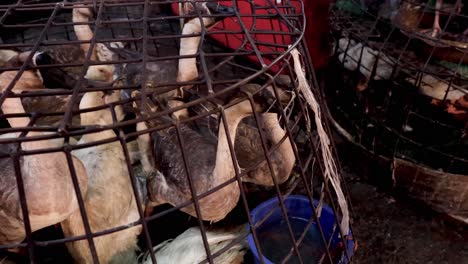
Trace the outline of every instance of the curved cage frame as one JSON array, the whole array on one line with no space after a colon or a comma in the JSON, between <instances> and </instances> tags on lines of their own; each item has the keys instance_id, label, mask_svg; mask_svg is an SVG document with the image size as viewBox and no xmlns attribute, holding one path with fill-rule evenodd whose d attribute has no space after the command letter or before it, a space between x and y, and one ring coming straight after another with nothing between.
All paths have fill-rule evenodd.
<instances>
[{"instance_id":1,"label":"curved cage frame","mask_svg":"<svg viewBox=\"0 0 468 264\"><path fill-rule=\"evenodd\" d=\"M378 165L363 165L364 169L377 173L380 177L374 180L400 193L420 201L439 212L466 223L467 219L468 198L466 194L467 154L465 146L467 125L465 100L467 92L466 58L468 50L466 45L467 5L461 1L387 1L374 5L365 6L364 1L337 1L332 10L331 20L335 51L328 71L344 78L328 78L323 91L327 96L330 119L341 135L368 154L367 158L377 161ZM431 31L438 13L441 31ZM440 9L430 3L443 3Z\"/></svg>"},{"instance_id":2,"label":"curved cage frame","mask_svg":"<svg viewBox=\"0 0 468 264\"><path fill-rule=\"evenodd\" d=\"M0 70L0 74L15 73L1 92L0 105L13 98L20 98L23 105L35 100L47 106L40 109L26 109L25 113L1 114L1 118L10 120L26 118L30 121L25 127L8 127L7 123L0 128L0 134L17 133L15 137L1 137L1 146L14 146L13 151L2 154L1 158L13 161L22 215L27 215L24 219L25 241L0 245L0 251L16 248L27 249L29 262L41 262L37 255L44 248L86 239L94 263L100 263L94 239L141 225L140 242L144 241L144 249L148 251L152 262L157 263L153 250L156 234L150 231L150 224L182 208L193 206L196 214L201 235L207 258L201 263L215 263L215 258L246 238L239 237L227 246L213 254L210 249L207 237L207 223L203 221L200 200L233 183L240 188L240 197L236 214L250 225L256 246L260 250L257 229L250 216L251 208L259 201L252 202L246 188L270 189L269 193L278 197L282 214L288 215L283 201L292 193L303 193L309 198L313 211L309 224L317 223L326 250L321 257L322 261L335 262L337 254L340 262L349 263L351 257L347 249L337 253L330 247L332 234L327 242L319 222L321 203L328 203L336 216L333 234L339 233L340 240L346 246L350 237L341 230L339 222L341 215L333 190L323 172L319 139L312 131L310 113L296 81L297 75L292 65L291 50L296 49L303 53L301 64L306 65L307 81L314 84L313 69L303 42L305 19L303 11L293 12L295 7L304 8L301 1L265 1L266 7L258 7L247 1L233 1L233 6L249 3L252 9L268 9L269 14L246 14L236 7L232 16L239 24L240 30L201 27L200 33L179 34L181 20L215 18L221 15L202 14L194 1L156 1L122 0L57 2L45 0L19 1L0 4L1 49L15 49L20 53L29 51L21 64L4 66ZM62 153L66 159L85 233L79 236L39 240L34 237L30 222L21 162L24 157L46 153ZM73 155L78 150L112 143L117 141L121 147L139 217L137 221L103 230L92 232L85 206L86 194L82 194ZM175 130L192 199L149 216L144 215L146 185L141 189L139 172L129 143L143 135L151 135L171 128ZM221 119L219 126L224 126L235 174L231 179L202 193L198 193L189 164L181 129L183 125L214 115ZM258 133L263 155L260 160L241 171L226 119L226 110L246 100L254 110L257 98L268 89L275 99L267 109L276 108L285 135L276 145L271 146L259 120L261 113L253 112L254 127ZM52 89L40 89L18 93L15 86L29 72L59 69L63 72L68 68L79 68L78 78L72 87L56 87ZM150 72L147 65L169 60L175 64L190 58L197 60L198 76L188 80L174 80L163 83L148 83ZM90 66L114 65L114 69L134 65L142 65L141 78L135 85L125 85L120 79L94 86L84 78ZM32 65L36 52L66 45L83 46L90 44L83 61L42 65ZM295 160L293 175L283 185L277 182L272 158L275 151L287 140L291 141ZM111 43L120 42L137 58L120 58L103 61L93 60L93 53L100 43L112 51ZM91 92L101 92L105 96L117 92L128 96L120 96L118 100L85 109L77 109L79 102L84 95ZM273 185L270 187L251 187L242 181L243 177L266 163ZM159 100L166 94L179 91L183 85L183 94L198 95L197 99L190 100L174 107L162 107L156 111L146 106L160 104ZM84 114L95 113L109 110L112 122L105 125L83 125L75 120ZM258 21L262 19L278 19L283 27L283 31L256 29L256 21L249 29L244 22L246 18ZM241 36L244 44L235 49L227 49L209 37L217 34L225 36ZM161 8L173 3L190 4L196 12L189 15L162 14ZM199 37L201 43L194 54L179 55L179 43L183 38ZM63 140L63 144L53 148L21 149L24 144L41 140ZM74 138L113 130L114 136L82 144L73 144ZM297 241L293 234L291 225L286 217L292 245L284 261L297 254L303 263L299 247L306 231L302 232L302 238ZM71 12L79 7L94 11L95 16L87 22L71 21ZM211 104L205 112L178 119L173 117L178 111ZM75 26L90 26L94 35L89 40L78 40L73 31ZM140 130L134 128L141 123L148 123L162 118L172 121ZM173 33L159 32L152 27L157 23L165 23ZM125 110L136 109L131 118L120 119L119 112L121 108ZM274 35L271 43L262 42L257 36ZM241 87L256 82L258 89L252 92ZM60 103L58 111L46 107L57 99ZM292 94L287 102L281 102L281 96L285 93ZM319 200L318 208L312 203L313 199ZM320 93L314 89L314 94L321 99ZM35 131L37 135L27 136Z\"/></svg>"}]
</instances>

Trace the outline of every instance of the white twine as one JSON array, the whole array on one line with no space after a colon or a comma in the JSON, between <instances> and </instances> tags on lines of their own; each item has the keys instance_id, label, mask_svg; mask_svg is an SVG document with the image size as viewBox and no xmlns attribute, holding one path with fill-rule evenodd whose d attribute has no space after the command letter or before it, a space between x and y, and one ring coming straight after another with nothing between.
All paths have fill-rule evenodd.
<instances>
[{"instance_id":1,"label":"white twine","mask_svg":"<svg viewBox=\"0 0 468 264\"><path fill-rule=\"evenodd\" d=\"M311 91L309 84L308 85L299 57L300 53L295 47L291 52L294 62L294 67L298 82L298 88L303 95L311 109L314 113L316 126L320 141L320 146L325 169L324 174L325 181L330 181L337 196L339 205L342 213L342 217L340 226L343 233L347 235L349 231L349 208L341 187L339 174L332 154L330 140L323 126L321 116L320 107L314 95Z\"/></svg>"}]
</instances>

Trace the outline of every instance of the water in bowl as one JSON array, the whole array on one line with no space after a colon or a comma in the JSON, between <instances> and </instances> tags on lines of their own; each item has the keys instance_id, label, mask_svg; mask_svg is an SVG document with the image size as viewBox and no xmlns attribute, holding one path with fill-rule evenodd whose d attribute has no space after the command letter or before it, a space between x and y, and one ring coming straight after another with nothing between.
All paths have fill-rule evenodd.
<instances>
[{"instance_id":1,"label":"water in bowl","mask_svg":"<svg viewBox=\"0 0 468 264\"><path fill-rule=\"evenodd\" d=\"M285 220L282 219L276 222L270 223L269 222L268 227L259 227L257 230L258 237L262 252L264 256L274 263L281 263L286 256L293 245L289 233L287 224ZM326 250L323 244L318 227L314 224L312 224L299 247L299 251L302 257L303 263L310 264L318 263L322 255ZM307 220L298 218L289 218L289 221L296 240L297 242L307 225ZM294 250L292 255L287 262L289 264L301 263Z\"/></svg>"}]
</instances>

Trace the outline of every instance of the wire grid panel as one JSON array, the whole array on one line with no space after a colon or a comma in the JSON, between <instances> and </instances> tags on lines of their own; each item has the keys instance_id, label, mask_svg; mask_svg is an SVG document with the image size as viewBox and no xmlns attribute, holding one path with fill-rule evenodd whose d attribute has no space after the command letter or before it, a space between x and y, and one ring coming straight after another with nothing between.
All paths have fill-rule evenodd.
<instances>
[{"instance_id":1,"label":"wire grid panel","mask_svg":"<svg viewBox=\"0 0 468 264\"><path fill-rule=\"evenodd\" d=\"M293 193L306 195L314 209L313 199L320 201L308 222L317 224L324 249L318 257L326 262L350 261L346 246L336 247L332 238L338 237L342 245L348 245L349 236L339 229L340 212L335 196L324 178L320 164L318 140L310 125L310 112L299 93L290 51L295 47L307 56L307 50L302 44L304 18L301 1L223 1L40 1L33 1L4 1L0 6L2 67L0 77L2 115L0 159L2 165L0 202L2 223L0 239L0 250L6 261L50 263L76 261L80 263L134 262L153 263L184 263L171 257L201 257L198 262L215 263L234 249L245 253L245 226L230 241L214 252L212 240L213 229L227 229L234 224L249 223L256 247L262 257L257 229L261 224L251 222L251 209L269 197L277 196L282 214L287 213L284 200ZM175 255L164 255L165 239L172 238L191 226L198 226L196 241L202 250L193 256L182 251ZM296 258L302 263L308 263L299 252L307 229L295 236L289 218L285 217L291 243L286 245L285 259ZM325 234L321 225L321 209L324 203L328 204L336 217L330 234ZM310 62L306 58L303 62L308 73L313 73Z\"/></svg>"},{"instance_id":2,"label":"wire grid panel","mask_svg":"<svg viewBox=\"0 0 468 264\"><path fill-rule=\"evenodd\" d=\"M332 12L332 24L336 47L333 66L331 70L344 76L343 82L330 80L329 87L326 91L330 99L330 106L333 117L351 140L376 154L391 158L396 157L436 170L441 170L448 173L467 174L466 130L467 45L467 5L461 1L387 1L374 5L342 0L336 2Z\"/></svg>"}]
</instances>

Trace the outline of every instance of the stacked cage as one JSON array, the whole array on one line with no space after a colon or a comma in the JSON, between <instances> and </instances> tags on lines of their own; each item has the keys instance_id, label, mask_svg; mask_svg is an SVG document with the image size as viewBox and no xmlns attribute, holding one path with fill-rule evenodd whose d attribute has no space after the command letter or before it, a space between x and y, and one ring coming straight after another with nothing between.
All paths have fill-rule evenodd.
<instances>
[{"instance_id":1,"label":"stacked cage","mask_svg":"<svg viewBox=\"0 0 468 264\"><path fill-rule=\"evenodd\" d=\"M327 78L325 87L331 119L339 132L366 154L361 160L373 160L382 170L369 169L378 182L394 186L399 193L413 197L438 211L466 223L468 218L468 195L466 191L468 170L466 142L467 114L467 100L468 5L463 1L419 1L413 0L391 1L354 1L342 0L335 3L331 20L335 44L333 61L327 71L328 76L343 76L343 78ZM390 177L385 176L382 172L390 172ZM361 161L359 167L366 167Z\"/></svg>"},{"instance_id":2,"label":"stacked cage","mask_svg":"<svg viewBox=\"0 0 468 264\"><path fill-rule=\"evenodd\" d=\"M1 119L0 136L0 263L263 263L291 261L295 263L349 263L355 245L349 226L349 212L327 124L320 116L321 96L315 85L313 70L304 40L305 15L302 1L168 1L130 0L78 1L2 1L0 5L0 90Z\"/></svg>"}]
</instances>

